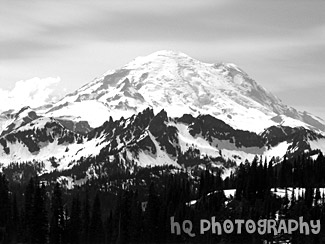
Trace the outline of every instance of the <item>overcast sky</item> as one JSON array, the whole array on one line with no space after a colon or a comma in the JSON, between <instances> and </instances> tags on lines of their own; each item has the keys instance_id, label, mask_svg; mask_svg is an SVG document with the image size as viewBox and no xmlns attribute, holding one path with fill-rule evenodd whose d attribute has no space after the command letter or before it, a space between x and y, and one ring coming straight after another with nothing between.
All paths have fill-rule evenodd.
<instances>
[{"instance_id":1,"label":"overcast sky","mask_svg":"<svg viewBox=\"0 0 325 244\"><path fill-rule=\"evenodd\" d=\"M122 0L114 1L56 0L50 1L0 0L0 110L7 108L9 104L17 105L24 103L36 104L56 99L66 93L71 92L110 69L118 68L138 56L143 56L162 49L168 49L183 52L194 58L210 63L227 62L235 63L260 84L283 100L287 104L293 106L300 110L306 110L325 119L325 1L321 0L254 0L183 0Z\"/></svg>"}]
</instances>

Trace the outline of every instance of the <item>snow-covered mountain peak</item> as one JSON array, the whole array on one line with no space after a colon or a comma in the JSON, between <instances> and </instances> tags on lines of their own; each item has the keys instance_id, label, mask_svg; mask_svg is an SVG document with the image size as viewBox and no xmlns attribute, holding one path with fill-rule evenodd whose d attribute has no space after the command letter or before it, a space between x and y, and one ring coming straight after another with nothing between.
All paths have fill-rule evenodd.
<instances>
[{"instance_id":1,"label":"snow-covered mountain peak","mask_svg":"<svg viewBox=\"0 0 325 244\"><path fill-rule=\"evenodd\" d=\"M179 51L169 50L160 50L155 52L143 57L143 58L150 59L156 59L158 57L164 58L163 57L171 59L182 59L180 58L192 59L191 57L186 54Z\"/></svg>"},{"instance_id":2,"label":"snow-covered mountain peak","mask_svg":"<svg viewBox=\"0 0 325 244\"><path fill-rule=\"evenodd\" d=\"M325 122L307 112L302 113L285 105L276 97L261 86L239 67L230 63L211 64L202 62L179 52L162 50L144 57L139 57L117 70L111 70L55 103L35 108L25 107L19 110L0 113L0 155L1 163L8 166L12 162L39 161L44 163L44 172L69 170L69 175L86 170L85 174L93 168L92 162L96 162L96 167L103 165L123 170L156 165L173 165L177 167L195 162L194 167L200 167L204 165L229 170L232 164L253 160L258 155L269 160L274 157L293 156L306 152L318 153L325 152L325 136L321 135L318 130L325 131Z\"/></svg>"},{"instance_id":3,"label":"snow-covered mountain peak","mask_svg":"<svg viewBox=\"0 0 325 244\"><path fill-rule=\"evenodd\" d=\"M162 51L158 51L146 56L141 56L134 59L134 60L122 67L122 69L142 69L143 67L160 68L177 68L178 65L186 65L184 66L191 65L197 65L201 62L192 58L189 56L181 52L179 52L168 50L160 50Z\"/></svg>"},{"instance_id":4,"label":"snow-covered mountain peak","mask_svg":"<svg viewBox=\"0 0 325 244\"><path fill-rule=\"evenodd\" d=\"M110 115L115 119L122 117L128 117L149 107L158 112L162 109L166 110L171 117L180 117L185 113L196 116L200 114L210 114L236 128L259 132L270 126L285 122L286 118L290 117L294 120L300 120L299 125L303 124L307 127L325 130L324 122L313 118L285 105L279 99L259 85L246 73L236 65L229 63L211 64L202 62L180 52L162 50L143 57L139 57L117 70L111 70L82 87L73 93L68 95L55 105L46 115L55 117L73 115L76 119L90 121L94 120L94 113L99 115L95 122L89 125L97 126L107 120ZM272 120L282 114L281 121Z\"/></svg>"}]
</instances>

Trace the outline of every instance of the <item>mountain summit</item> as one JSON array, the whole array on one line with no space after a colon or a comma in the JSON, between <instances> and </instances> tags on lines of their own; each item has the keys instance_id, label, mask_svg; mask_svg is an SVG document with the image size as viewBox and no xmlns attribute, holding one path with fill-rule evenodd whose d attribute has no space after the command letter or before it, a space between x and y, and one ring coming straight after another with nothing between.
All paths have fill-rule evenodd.
<instances>
[{"instance_id":1,"label":"mountain summit","mask_svg":"<svg viewBox=\"0 0 325 244\"><path fill-rule=\"evenodd\" d=\"M247 130L259 133L273 125L281 125L294 127L299 126L314 130L325 131L324 121L305 112L300 112L284 104L275 96L259 85L242 70L234 64L227 63L211 64L205 63L192 58L184 53L164 50L156 52L144 57L139 57L117 70L111 70L62 99L52 109L47 112L47 116L58 117L73 116L77 119L88 121L92 127L100 126L111 115L115 120L123 116L128 117L149 107L158 112L162 109L166 110L171 117L179 117L186 113L196 116L200 114L209 114L225 122L235 128Z\"/></svg>"},{"instance_id":2,"label":"mountain summit","mask_svg":"<svg viewBox=\"0 0 325 244\"><path fill-rule=\"evenodd\" d=\"M112 170L125 169L133 170L138 166L143 167L157 165L172 165L176 167L218 167L226 175L238 164L247 160L251 162L258 155L269 160L274 157L279 162L284 156L293 157L302 153L308 153L315 157L321 152L325 153L324 121L305 112L303 113L285 105L276 97L259 85L242 70L234 64L210 64L201 62L182 53L170 51L159 51L148 56L139 57L117 70L111 70L67 96L50 108L42 106L36 109L25 107L18 111L8 111L0 115L0 159L3 166L9 166L13 162L39 162L40 172L60 171L66 174L83 171L83 179L91 177L91 173L99 164Z\"/></svg>"}]
</instances>

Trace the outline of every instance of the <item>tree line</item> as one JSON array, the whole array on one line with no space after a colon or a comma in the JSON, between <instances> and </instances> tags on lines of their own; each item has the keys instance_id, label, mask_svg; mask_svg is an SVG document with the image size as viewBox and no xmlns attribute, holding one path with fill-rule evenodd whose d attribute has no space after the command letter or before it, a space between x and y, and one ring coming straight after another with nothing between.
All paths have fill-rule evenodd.
<instances>
[{"instance_id":1,"label":"tree line","mask_svg":"<svg viewBox=\"0 0 325 244\"><path fill-rule=\"evenodd\" d=\"M170 224L170 217L175 217L175 221L190 220L194 223L193 232L199 233L199 219L208 219L214 216L220 221L227 219L252 219L271 218L296 219L303 215L305 220L320 219L323 225L325 218L325 195L320 193L319 188L324 187L325 169L325 157L320 153L314 161L309 155L301 155L296 158L284 158L283 163L275 163L274 159L268 162L257 156L253 161L240 164L229 177L223 178L221 170L202 170L197 173L165 167L144 168L133 174L129 173L122 174L119 180L108 175L90 180L83 185L68 189L63 185L55 181L47 181L41 176L33 176L25 183L18 183L7 178L4 173L0 173L0 243L71 243L75 244L98 243L211 243L257 243L289 240L293 243L320 243L323 237L323 233L307 236L296 233L289 235L282 234L275 236L266 234L262 236L248 233L215 235L211 233L190 237L185 233L177 235L171 233ZM295 196L293 191L286 190L284 198L280 198L270 190L273 188L293 188L302 187L307 190L300 196ZM235 189L234 197L226 198L224 189ZM104 187L109 183L110 187Z\"/></svg>"}]
</instances>

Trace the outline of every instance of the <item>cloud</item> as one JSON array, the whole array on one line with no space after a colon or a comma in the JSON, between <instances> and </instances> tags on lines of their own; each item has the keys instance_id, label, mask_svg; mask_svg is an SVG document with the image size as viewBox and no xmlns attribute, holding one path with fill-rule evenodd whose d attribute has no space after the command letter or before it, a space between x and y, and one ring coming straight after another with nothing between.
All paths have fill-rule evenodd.
<instances>
[{"instance_id":1,"label":"cloud","mask_svg":"<svg viewBox=\"0 0 325 244\"><path fill-rule=\"evenodd\" d=\"M50 77L42 79L37 77L31 79L18 81L16 82L14 87L12 90L8 90L0 89L0 110L3 111L10 109L18 109L24 106L29 106L33 108L38 107L47 103L51 103L57 101L60 97L61 93L58 87L58 85L62 79L58 78L54 78Z\"/></svg>"},{"instance_id":2,"label":"cloud","mask_svg":"<svg viewBox=\"0 0 325 244\"><path fill-rule=\"evenodd\" d=\"M325 41L325 16L323 12L325 2L300 0L274 1L209 0L205 1L187 0L172 1L131 0L109 1L65 0L67 1L6 1L0 9L0 88L26 77L54 77L58 75L69 82L65 84L70 92L109 69L118 68L138 56L143 56L162 49L169 49L181 51L204 62L227 62L236 63L261 85L283 98L291 97L290 104L307 103L316 98L310 93L306 94L304 88L315 87L324 94L324 87L317 86L324 83Z\"/></svg>"}]
</instances>

